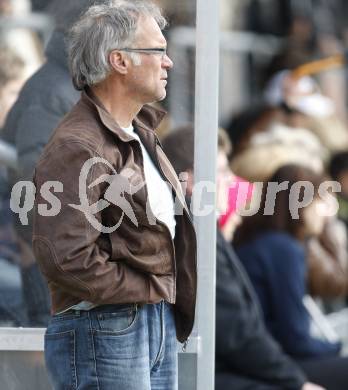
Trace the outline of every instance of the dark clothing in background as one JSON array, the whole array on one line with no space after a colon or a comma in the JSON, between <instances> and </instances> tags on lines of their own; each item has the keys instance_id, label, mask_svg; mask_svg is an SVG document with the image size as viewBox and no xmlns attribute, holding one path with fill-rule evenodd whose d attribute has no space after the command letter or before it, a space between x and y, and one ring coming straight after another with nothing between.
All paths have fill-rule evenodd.
<instances>
[{"instance_id":1,"label":"dark clothing in background","mask_svg":"<svg viewBox=\"0 0 348 390\"><path fill-rule=\"evenodd\" d=\"M226 242L218 230L217 238L216 323L216 389L226 390L231 389L236 390L250 388L258 390L265 389L300 389L306 380L305 376L301 370L281 349L277 343L268 332L264 326L261 312L255 294L248 278L230 244Z\"/></svg>"},{"instance_id":2,"label":"dark clothing in background","mask_svg":"<svg viewBox=\"0 0 348 390\"><path fill-rule=\"evenodd\" d=\"M286 233L271 231L260 235L251 241L242 245L236 249L238 255L249 276L258 296L263 312L266 325L270 332L288 354L299 359L332 357L338 355L340 348L340 343L332 343L314 338L310 335L310 317L302 301L306 293L306 265L304 248L299 241Z\"/></svg>"},{"instance_id":3,"label":"dark clothing in background","mask_svg":"<svg viewBox=\"0 0 348 390\"><path fill-rule=\"evenodd\" d=\"M292 16L291 7L291 0L285 0L281 1L277 0L251 0L250 6L247 8L246 19L246 29L258 33L282 36L286 35L289 31Z\"/></svg>"},{"instance_id":4,"label":"dark clothing in background","mask_svg":"<svg viewBox=\"0 0 348 390\"><path fill-rule=\"evenodd\" d=\"M347 370L348 364L348 357L330 357L326 358L313 360L301 361L297 361L298 365L305 371L308 377L311 382L319 384L323 387L328 390L347 390L348 376Z\"/></svg>"},{"instance_id":5,"label":"dark clothing in background","mask_svg":"<svg viewBox=\"0 0 348 390\"><path fill-rule=\"evenodd\" d=\"M339 204L338 217L341 221L343 221L346 227L346 228L348 232L348 201L347 197L344 196L343 197L341 193L337 194L337 199Z\"/></svg>"},{"instance_id":6,"label":"dark clothing in background","mask_svg":"<svg viewBox=\"0 0 348 390\"><path fill-rule=\"evenodd\" d=\"M10 187L19 180L32 180L35 165L53 131L63 117L79 99L80 93L74 89L68 69L67 58L63 33L55 30L48 44L45 52L47 59L46 63L28 80L21 91L18 99L8 115L1 137L6 141L12 144L17 148L19 170L10 172ZM23 293L28 319L22 326L46 326L50 315L50 302L47 286L37 265L26 259L26 266L21 269ZM32 225L31 216L29 212L29 226L23 226L20 222L18 216L14 215L16 229L19 235L31 249Z\"/></svg>"},{"instance_id":7,"label":"dark clothing in background","mask_svg":"<svg viewBox=\"0 0 348 390\"><path fill-rule=\"evenodd\" d=\"M338 37L342 37L343 29L347 28L347 17L348 5L346 0L251 0L251 1L246 13L246 29L261 34L268 34L280 36L287 36L291 30L291 26L295 18L302 18L307 20L313 27L315 33L332 35Z\"/></svg>"},{"instance_id":8,"label":"dark clothing in background","mask_svg":"<svg viewBox=\"0 0 348 390\"><path fill-rule=\"evenodd\" d=\"M14 181L21 180L31 180L36 163L44 147L47 143L53 131L66 113L70 110L80 97L80 93L74 89L69 73L63 33L55 30L45 51L47 61L26 83L21 91L18 99L8 114L1 136L4 140L12 144L17 148L19 164L19 172L12 175ZM31 231L25 235L31 243Z\"/></svg>"},{"instance_id":9,"label":"dark clothing in background","mask_svg":"<svg viewBox=\"0 0 348 390\"><path fill-rule=\"evenodd\" d=\"M35 12L40 12L44 11L47 7L52 1L53 0L31 0L31 2L32 10Z\"/></svg>"},{"instance_id":10,"label":"dark clothing in background","mask_svg":"<svg viewBox=\"0 0 348 390\"><path fill-rule=\"evenodd\" d=\"M216 371L215 390L279 390L292 389L300 390L306 381L318 384L329 390L346 390L348 381L348 358L335 357L323 357L319 359L298 359L294 360L286 354L272 337L265 327L256 295L247 274L230 244L225 241L219 231L217 237L216 324Z\"/></svg>"}]
</instances>

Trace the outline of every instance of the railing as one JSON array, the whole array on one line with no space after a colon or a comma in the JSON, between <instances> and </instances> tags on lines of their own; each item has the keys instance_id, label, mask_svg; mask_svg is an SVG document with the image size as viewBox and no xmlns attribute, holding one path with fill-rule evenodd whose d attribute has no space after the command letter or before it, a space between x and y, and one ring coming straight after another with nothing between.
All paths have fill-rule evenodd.
<instances>
[{"instance_id":1,"label":"railing","mask_svg":"<svg viewBox=\"0 0 348 390\"><path fill-rule=\"evenodd\" d=\"M2 30L4 31L17 28L25 28L39 32L42 35L44 42L47 42L52 32L54 27L54 23L51 17L46 14L42 13L30 13L22 16L0 16L0 31Z\"/></svg>"},{"instance_id":2,"label":"railing","mask_svg":"<svg viewBox=\"0 0 348 390\"><path fill-rule=\"evenodd\" d=\"M46 371L43 354L44 346L44 328L0 328L0 377L2 390L51 390ZM197 369L197 356L199 349L200 338L196 337L190 337L190 341L187 345L186 352L182 352L182 344L178 343L179 365L179 390L191 390L196 389L196 378L195 373Z\"/></svg>"}]
</instances>

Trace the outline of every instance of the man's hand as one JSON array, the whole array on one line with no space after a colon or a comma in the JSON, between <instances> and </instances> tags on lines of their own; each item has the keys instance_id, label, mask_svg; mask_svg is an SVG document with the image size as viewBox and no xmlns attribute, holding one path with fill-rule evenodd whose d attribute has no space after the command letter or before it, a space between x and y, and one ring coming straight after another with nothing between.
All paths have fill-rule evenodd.
<instances>
[{"instance_id":1,"label":"man's hand","mask_svg":"<svg viewBox=\"0 0 348 390\"><path fill-rule=\"evenodd\" d=\"M320 386L310 382L306 382L302 387L301 390L324 390L326 389Z\"/></svg>"}]
</instances>

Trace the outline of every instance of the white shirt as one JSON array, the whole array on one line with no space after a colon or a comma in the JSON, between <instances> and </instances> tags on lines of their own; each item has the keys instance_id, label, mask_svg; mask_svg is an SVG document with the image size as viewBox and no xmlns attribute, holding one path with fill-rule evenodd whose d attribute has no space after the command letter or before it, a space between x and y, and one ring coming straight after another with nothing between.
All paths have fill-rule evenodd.
<instances>
[{"instance_id":1,"label":"white shirt","mask_svg":"<svg viewBox=\"0 0 348 390\"><path fill-rule=\"evenodd\" d=\"M121 128L138 141L141 147L143 158L145 179L148 195L150 208L154 216L160 221L166 224L170 232L172 239L174 239L176 222L175 219L174 206L174 202L170 185L165 182L150 157L139 137L134 131L132 124L129 128Z\"/></svg>"}]
</instances>

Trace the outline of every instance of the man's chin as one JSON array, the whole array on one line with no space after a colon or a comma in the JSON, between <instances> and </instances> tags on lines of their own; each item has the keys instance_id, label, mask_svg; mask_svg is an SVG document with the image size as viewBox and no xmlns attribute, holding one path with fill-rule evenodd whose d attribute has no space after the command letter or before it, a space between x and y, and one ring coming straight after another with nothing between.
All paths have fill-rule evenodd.
<instances>
[{"instance_id":1,"label":"man's chin","mask_svg":"<svg viewBox=\"0 0 348 390\"><path fill-rule=\"evenodd\" d=\"M159 93L159 97L157 101L161 101L165 99L167 94L165 89L160 95Z\"/></svg>"},{"instance_id":2,"label":"man's chin","mask_svg":"<svg viewBox=\"0 0 348 390\"><path fill-rule=\"evenodd\" d=\"M154 97L150 100L146 103L153 103L161 101L165 99L167 94L165 90L163 91L160 92L162 93L159 93Z\"/></svg>"}]
</instances>

